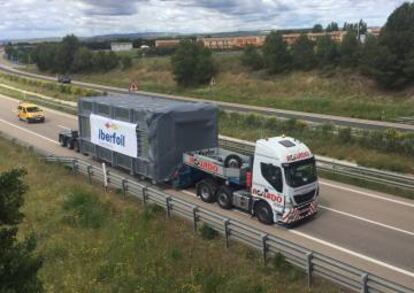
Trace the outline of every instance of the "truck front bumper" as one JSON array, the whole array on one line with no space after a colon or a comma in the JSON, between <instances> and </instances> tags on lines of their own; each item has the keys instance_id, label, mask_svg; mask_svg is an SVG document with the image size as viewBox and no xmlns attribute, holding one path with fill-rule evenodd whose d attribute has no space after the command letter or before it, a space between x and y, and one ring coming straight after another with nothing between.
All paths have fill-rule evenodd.
<instances>
[{"instance_id":1,"label":"truck front bumper","mask_svg":"<svg viewBox=\"0 0 414 293\"><path fill-rule=\"evenodd\" d=\"M283 215L279 220L280 223L285 224L292 224L299 221L311 216L315 215L318 211L318 207L319 205L317 200L312 201L312 202L302 206L293 208L283 214Z\"/></svg>"}]
</instances>

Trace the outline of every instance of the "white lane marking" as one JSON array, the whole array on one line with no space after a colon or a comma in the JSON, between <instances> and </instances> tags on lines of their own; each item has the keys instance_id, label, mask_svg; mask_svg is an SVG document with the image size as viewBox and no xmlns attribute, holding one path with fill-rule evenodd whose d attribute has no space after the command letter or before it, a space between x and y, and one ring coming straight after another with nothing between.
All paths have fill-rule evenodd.
<instances>
[{"instance_id":1,"label":"white lane marking","mask_svg":"<svg viewBox=\"0 0 414 293\"><path fill-rule=\"evenodd\" d=\"M414 204L394 199L381 196L371 193L358 190L328 183L323 180L319 180L320 184L347 191L366 196L373 198L382 200L386 201L405 206L414 208ZM44 109L46 109L50 112L52 112L58 115L64 116L71 119L76 120L77 120L77 116L68 114L62 112L47 108ZM11 100L16 102L20 102L19 100L2 95L0 95L0 97Z\"/></svg>"},{"instance_id":2,"label":"white lane marking","mask_svg":"<svg viewBox=\"0 0 414 293\"><path fill-rule=\"evenodd\" d=\"M70 130L72 129L61 125L56 125L60 128L66 130Z\"/></svg>"},{"instance_id":3,"label":"white lane marking","mask_svg":"<svg viewBox=\"0 0 414 293\"><path fill-rule=\"evenodd\" d=\"M323 206L320 205L319 207L326 210L343 215L349 217L362 221L372 224L380 226L384 228L385 228L399 232L412 236L414 236L414 232L412 232L405 230L389 225L378 222L361 217L351 214L341 211Z\"/></svg>"},{"instance_id":4,"label":"white lane marking","mask_svg":"<svg viewBox=\"0 0 414 293\"><path fill-rule=\"evenodd\" d=\"M394 199L381 196L375 194L362 191L338 185L331 184L326 182L322 180L318 180L321 185L324 185L338 189L340 189L354 193L355 193L369 197L386 201L405 206L409 207L414 208L414 204Z\"/></svg>"},{"instance_id":5,"label":"white lane marking","mask_svg":"<svg viewBox=\"0 0 414 293\"><path fill-rule=\"evenodd\" d=\"M308 239L324 245L349 254L375 264L386 268L400 273L408 276L414 278L414 272L408 271L392 265L378 260L371 257L365 255L334 244L320 239L309 235L305 233L294 230L288 230L288 232Z\"/></svg>"},{"instance_id":6,"label":"white lane marking","mask_svg":"<svg viewBox=\"0 0 414 293\"><path fill-rule=\"evenodd\" d=\"M365 222L382 227L388 229L395 231L412 236L414 236L414 232L412 232L405 230L389 225L378 222L361 217L341 211L320 205L319 207L326 210L343 215L349 217ZM196 198L196 194L192 192L184 190L182 190L182 193L189 195ZM238 211L239 210L235 210L233 211L239 212L244 215L246 215L246 213Z\"/></svg>"},{"instance_id":7,"label":"white lane marking","mask_svg":"<svg viewBox=\"0 0 414 293\"><path fill-rule=\"evenodd\" d=\"M286 230L289 232L306 238L322 244L352 255L373 263L412 277L414 277L414 273L398 268L389 264L364 255L342 247L320 239L298 231L292 230ZM8 122L0 118L0 122L2 122L6 124L21 130L27 132L56 144L60 144L59 143L48 138L26 129ZM187 191L183 191L183 193L193 196L195 196L195 194L191 192ZM247 216L244 212L243 215Z\"/></svg>"},{"instance_id":8,"label":"white lane marking","mask_svg":"<svg viewBox=\"0 0 414 293\"><path fill-rule=\"evenodd\" d=\"M414 277L414 272L411 272L381 261L376 259L354 251L321 239L314 237L302 232L296 230L288 229L287 232L303 237L324 245L346 253L351 255L373 263L375 264L411 277ZM395 230L412 235L414 235L414 233L406 231L390 226L379 223L376 223L372 221L351 215L348 215L357 218L361 220L369 222L373 222L373 224L377 224L384 227ZM193 197L197 196L195 193L184 190L182 192ZM239 213L247 217L248 214L239 211ZM328 210L332 209L324 208ZM336 212L343 213L338 211Z\"/></svg>"},{"instance_id":9,"label":"white lane marking","mask_svg":"<svg viewBox=\"0 0 414 293\"><path fill-rule=\"evenodd\" d=\"M55 144L59 144L58 142L46 137L35 132L31 131L27 129L16 125L8 122L0 118L0 122L1 122L8 125L23 131L31 134L38 137L46 140L50 142Z\"/></svg>"},{"instance_id":10,"label":"white lane marking","mask_svg":"<svg viewBox=\"0 0 414 293\"><path fill-rule=\"evenodd\" d=\"M73 115L59 111L42 106L43 109L47 110L47 112L49 112L72 119L77 120L77 116L75 115ZM19 103L22 101L14 98L13 98L0 94L0 98L6 99L14 102Z\"/></svg>"}]
</instances>

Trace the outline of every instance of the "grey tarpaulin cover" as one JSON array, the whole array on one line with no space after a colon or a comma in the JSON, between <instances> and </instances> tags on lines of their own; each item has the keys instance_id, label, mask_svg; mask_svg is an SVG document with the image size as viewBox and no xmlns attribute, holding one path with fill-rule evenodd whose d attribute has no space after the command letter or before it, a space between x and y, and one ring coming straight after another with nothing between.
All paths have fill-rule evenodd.
<instances>
[{"instance_id":1,"label":"grey tarpaulin cover","mask_svg":"<svg viewBox=\"0 0 414 293\"><path fill-rule=\"evenodd\" d=\"M175 101L153 96L135 95L112 95L108 96L81 98L79 104L79 115L81 146L81 152L93 154L96 158L109 161L112 165L125 168L136 174L140 174L157 181L164 181L169 179L173 173L182 162L182 156L184 152L218 147L218 110L216 106L210 104ZM113 119L137 124L138 158L132 158L92 145L90 141L90 132L89 117L91 113Z\"/></svg>"}]
</instances>

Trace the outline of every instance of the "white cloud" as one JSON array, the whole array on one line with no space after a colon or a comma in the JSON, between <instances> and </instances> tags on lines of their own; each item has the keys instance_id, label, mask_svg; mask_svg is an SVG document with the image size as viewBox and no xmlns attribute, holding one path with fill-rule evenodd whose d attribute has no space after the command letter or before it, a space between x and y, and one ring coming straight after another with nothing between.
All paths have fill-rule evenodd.
<instances>
[{"instance_id":1,"label":"white cloud","mask_svg":"<svg viewBox=\"0 0 414 293\"><path fill-rule=\"evenodd\" d=\"M366 0L362 1L352 0L308 0L304 1L294 0L75 0L71 1L59 0L0 0L0 39L7 39L63 36L68 33L74 33L83 36L114 33L159 31L166 32L218 32L225 31L288 28L309 27L316 23L326 24L332 21L337 21L341 26L344 21L355 22L362 18L367 21L369 25L382 25L393 10L404 2L404 0Z\"/></svg>"}]
</instances>

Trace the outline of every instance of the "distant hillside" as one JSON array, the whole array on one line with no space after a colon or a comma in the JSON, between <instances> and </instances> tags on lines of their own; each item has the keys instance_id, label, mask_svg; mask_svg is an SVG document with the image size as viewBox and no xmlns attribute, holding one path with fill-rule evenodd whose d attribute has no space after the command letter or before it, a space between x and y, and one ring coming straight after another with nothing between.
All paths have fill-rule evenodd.
<instances>
[{"instance_id":1,"label":"distant hillside","mask_svg":"<svg viewBox=\"0 0 414 293\"><path fill-rule=\"evenodd\" d=\"M154 32L132 33L120 33L112 34L100 35L89 37L79 37L80 41L93 42L113 41L120 40L151 39L177 38L190 37L235 37L240 36L259 35L263 35L268 34L271 30L258 30L254 31L243 31L223 32L201 33L190 33L168 32ZM9 42L16 43L30 43L53 42L58 42L62 40L62 37L52 37L48 38L16 39L10 39L0 40L0 44ZM299 32L308 32L312 30L309 27L304 29L287 29L279 30L284 33Z\"/></svg>"}]
</instances>

